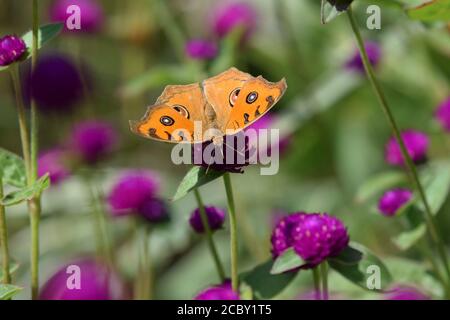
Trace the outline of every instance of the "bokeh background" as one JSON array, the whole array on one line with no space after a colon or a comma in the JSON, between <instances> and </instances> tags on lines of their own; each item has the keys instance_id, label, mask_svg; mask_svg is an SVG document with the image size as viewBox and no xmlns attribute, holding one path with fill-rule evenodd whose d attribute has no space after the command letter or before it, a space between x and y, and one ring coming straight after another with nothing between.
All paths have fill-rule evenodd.
<instances>
[{"instance_id":1,"label":"bokeh background","mask_svg":"<svg viewBox=\"0 0 450 320\"><path fill-rule=\"evenodd\" d=\"M137 137L130 132L127 121L140 118L168 84L183 84L198 81L233 66L250 73L274 81L285 77L289 86L287 93L270 114L273 127L280 128L285 138L279 172L276 176L261 176L257 165L246 168L245 173L232 175L237 208L240 246L239 270L247 270L270 257L270 234L277 215L295 211L326 212L340 217L348 227L351 239L362 243L384 258L397 282L417 284L430 295L441 293L435 279L426 273L416 250L400 251L390 239L402 229L401 220L382 216L376 208L377 192L364 196L368 181L380 174L398 172L385 162L384 147L392 133L360 68L348 66L355 57L356 44L345 14L325 26L320 24L320 0L242 0L246 9L242 22L244 36L236 32L221 36L214 25L218 10L232 1L213 0L128 0L95 1L99 8L89 12L90 27L77 32L64 32L40 51L39 101L41 130L39 138L42 151L67 148L73 142L74 130L82 123L95 120L107 123L111 128L95 148L110 145L99 160L85 161L68 155L60 164L68 171L44 193L41 229L41 280L42 284L63 265L87 257L94 259L98 253L99 233L96 212L101 211L114 255L118 276L130 292L138 267L139 247L135 232L144 221L112 215L106 198L124 170L149 169L159 178L160 189L158 196L167 203L171 221L163 224L153 223L148 243L154 268L154 297L160 299L190 299L204 287L218 282L205 240L190 229L188 218L197 205L192 194L176 202L170 201L189 166L175 166L170 159L171 146ZM430 138L429 159L449 158L450 138L434 118L434 111L449 93L450 33L443 24L427 24L410 20L402 10L386 1L377 1L382 9L382 30L367 30L365 9L372 1L359 0L354 8L365 40L375 43L379 50L374 65L400 126L425 132ZM12 256L19 266L14 275L17 284L27 287L29 282L29 228L26 206L11 207L7 212ZM8 73L0 75L0 146L20 155L20 145L12 85ZM31 6L24 0L2 0L0 15L0 34L23 34L31 28ZM331 291L348 298L383 298L360 289L333 272L330 279ZM221 179L200 190L206 204L226 208L226 197ZM276 298L296 299L311 289L310 273L300 273L296 280ZM198 54L185 52L185 44L192 39L204 39L218 47L209 59L199 59ZM229 265L228 232L226 226L214 234L225 266ZM450 201L446 201L438 220L446 241L450 241ZM42 24L52 22L52 7L56 1L42 0L39 4ZM25 98L29 97L29 65L22 63L21 72ZM89 184L104 198L93 202ZM23 290L19 298L28 298L28 290Z\"/></svg>"}]
</instances>

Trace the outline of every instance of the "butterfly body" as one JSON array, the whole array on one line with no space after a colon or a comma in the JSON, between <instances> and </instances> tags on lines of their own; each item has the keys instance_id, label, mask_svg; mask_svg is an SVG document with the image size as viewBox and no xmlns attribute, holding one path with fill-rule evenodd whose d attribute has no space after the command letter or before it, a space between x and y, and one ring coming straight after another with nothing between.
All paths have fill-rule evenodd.
<instances>
[{"instance_id":1,"label":"butterfly body","mask_svg":"<svg viewBox=\"0 0 450 320\"><path fill-rule=\"evenodd\" d=\"M216 76L199 83L184 85L175 85L167 86L154 105L149 107L144 117L139 121L130 121L131 130L138 135L148 138L171 143L194 143L211 141L215 144L221 144L224 136L234 134L242 130L262 116L279 101L287 87L285 79L275 83L270 82L261 77L254 77L235 68L232 68Z\"/></svg>"}]
</instances>

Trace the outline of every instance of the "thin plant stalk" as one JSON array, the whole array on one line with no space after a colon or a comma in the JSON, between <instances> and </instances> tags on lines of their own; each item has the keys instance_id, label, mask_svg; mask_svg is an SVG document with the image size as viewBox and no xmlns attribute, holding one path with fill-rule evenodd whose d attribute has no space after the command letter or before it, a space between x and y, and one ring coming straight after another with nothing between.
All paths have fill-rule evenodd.
<instances>
[{"instance_id":1,"label":"thin plant stalk","mask_svg":"<svg viewBox=\"0 0 450 320\"><path fill-rule=\"evenodd\" d=\"M322 299L325 300L329 300L328 285L328 264L325 260L319 267L320 267L320 271L322 280Z\"/></svg>"},{"instance_id":2,"label":"thin plant stalk","mask_svg":"<svg viewBox=\"0 0 450 320\"><path fill-rule=\"evenodd\" d=\"M400 147L401 152L406 164L407 169L414 185L423 204L425 209L425 220L432 240L436 246L440 258L447 276L447 286L449 286L450 276L450 267L448 262L448 258L444 244L439 234L433 214L417 172L417 170L411 158L408 153L400 132L399 128L393 115L383 91L376 77L373 69L368 57L362 37L352 11L351 7L348 8L347 14L360 51L363 63L366 73L381 107L388 121L391 126L396 140Z\"/></svg>"},{"instance_id":3,"label":"thin plant stalk","mask_svg":"<svg viewBox=\"0 0 450 320\"><path fill-rule=\"evenodd\" d=\"M237 229L237 225L235 207L230 174L226 172L223 177L224 181L225 188L227 196L228 207L228 211L230 223L230 242L231 264L231 278L232 286L233 290L237 292L239 287L238 272L238 250Z\"/></svg>"},{"instance_id":4,"label":"thin plant stalk","mask_svg":"<svg viewBox=\"0 0 450 320\"><path fill-rule=\"evenodd\" d=\"M320 275L320 271L318 267L316 267L312 269L313 280L314 284L314 294L315 300L321 300L321 287L320 283L321 283Z\"/></svg>"},{"instance_id":5,"label":"thin plant stalk","mask_svg":"<svg viewBox=\"0 0 450 320\"><path fill-rule=\"evenodd\" d=\"M219 278L220 282L223 283L225 279L225 274L223 266L221 261L214 241L212 232L209 224L207 215L205 209L205 207L198 189L195 189L194 192L197 202L203 226L205 231L205 235L207 240L210 252L215 264Z\"/></svg>"},{"instance_id":6,"label":"thin plant stalk","mask_svg":"<svg viewBox=\"0 0 450 320\"><path fill-rule=\"evenodd\" d=\"M135 278L134 291L134 298L137 300L148 300L152 299L153 287L153 269L151 263L149 242L151 229L148 225L140 225L142 222L136 221L137 234L138 252L138 268L137 273Z\"/></svg>"},{"instance_id":7,"label":"thin plant stalk","mask_svg":"<svg viewBox=\"0 0 450 320\"><path fill-rule=\"evenodd\" d=\"M9 251L8 242L8 235L6 219L5 208L1 203L0 206L0 241L2 256L2 271L3 275L2 284L11 284L10 265ZM4 198L3 197L3 182L0 176L0 199Z\"/></svg>"}]
</instances>

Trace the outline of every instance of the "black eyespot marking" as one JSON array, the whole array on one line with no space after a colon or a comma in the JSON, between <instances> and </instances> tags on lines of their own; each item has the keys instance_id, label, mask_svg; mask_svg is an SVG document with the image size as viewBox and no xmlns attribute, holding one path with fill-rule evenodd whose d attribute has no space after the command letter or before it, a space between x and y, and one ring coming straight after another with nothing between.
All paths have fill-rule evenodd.
<instances>
[{"instance_id":1,"label":"black eyespot marking","mask_svg":"<svg viewBox=\"0 0 450 320\"><path fill-rule=\"evenodd\" d=\"M161 124L163 124L165 126L172 126L174 123L175 122L174 119L168 116L162 116L160 119Z\"/></svg>"},{"instance_id":2,"label":"black eyespot marking","mask_svg":"<svg viewBox=\"0 0 450 320\"><path fill-rule=\"evenodd\" d=\"M244 124L248 124L250 122L249 119L250 115L248 113L244 113Z\"/></svg>"},{"instance_id":3,"label":"black eyespot marking","mask_svg":"<svg viewBox=\"0 0 450 320\"><path fill-rule=\"evenodd\" d=\"M186 107L185 107L181 105L175 105L174 104L173 109L188 119L190 119L190 114Z\"/></svg>"},{"instance_id":4,"label":"black eyespot marking","mask_svg":"<svg viewBox=\"0 0 450 320\"><path fill-rule=\"evenodd\" d=\"M155 138L159 138L156 133L156 129L154 128L150 128L148 132L149 136Z\"/></svg>"},{"instance_id":5,"label":"black eyespot marking","mask_svg":"<svg viewBox=\"0 0 450 320\"><path fill-rule=\"evenodd\" d=\"M257 99L258 97L258 93L256 92L252 92L247 96L246 101L249 105L250 104L254 103Z\"/></svg>"},{"instance_id":6,"label":"black eyespot marking","mask_svg":"<svg viewBox=\"0 0 450 320\"><path fill-rule=\"evenodd\" d=\"M229 102L232 108L234 106L237 100L239 94L241 90L241 88L238 88L234 89L231 93L229 97Z\"/></svg>"}]
</instances>

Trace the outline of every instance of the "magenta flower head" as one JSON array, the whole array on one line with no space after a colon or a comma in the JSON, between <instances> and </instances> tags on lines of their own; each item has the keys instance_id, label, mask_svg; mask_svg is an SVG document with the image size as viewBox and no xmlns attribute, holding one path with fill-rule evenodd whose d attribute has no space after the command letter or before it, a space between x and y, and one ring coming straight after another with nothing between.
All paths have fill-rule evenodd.
<instances>
[{"instance_id":1,"label":"magenta flower head","mask_svg":"<svg viewBox=\"0 0 450 320\"><path fill-rule=\"evenodd\" d=\"M90 120L90 121L83 122L76 125L72 132L70 140L70 146L73 153L78 156L79 159L85 163L90 164L94 164L109 155L113 151L117 144L118 136L116 131L111 124L103 121Z\"/></svg>"},{"instance_id":2,"label":"magenta flower head","mask_svg":"<svg viewBox=\"0 0 450 320\"><path fill-rule=\"evenodd\" d=\"M161 223L169 221L170 218L168 209L166 203L162 199L156 198L149 198L144 201L140 205L137 210L137 214L143 218L146 221L153 223Z\"/></svg>"},{"instance_id":3,"label":"magenta flower head","mask_svg":"<svg viewBox=\"0 0 450 320\"><path fill-rule=\"evenodd\" d=\"M391 292L386 295L386 299L389 300L430 300L430 297L429 297L419 290L413 287L405 286L397 286Z\"/></svg>"},{"instance_id":4,"label":"magenta flower head","mask_svg":"<svg viewBox=\"0 0 450 320\"><path fill-rule=\"evenodd\" d=\"M307 263L301 267L304 269L314 268L329 257L334 257L340 254L342 250L348 246L349 238L346 228L340 220L327 214L305 214L300 216L300 221L294 227L292 231L293 246L296 252Z\"/></svg>"},{"instance_id":5,"label":"magenta flower head","mask_svg":"<svg viewBox=\"0 0 450 320\"><path fill-rule=\"evenodd\" d=\"M225 220L225 211L219 208L211 206L206 206L204 207L208 222L211 231L215 231L222 228L223 224ZM205 231L203 223L201 217L199 208L197 208L191 214L189 222L194 231L198 233L204 233Z\"/></svg>"},{"instance_id":6,"label":"magenta flower head","mask_svg":"<svg viewBox=\"0 0 450 320\"><path fill-rule=\"evenodd\" d=\"M215 58L218 52L218 46L213 42L197 39L195 40L191 40L186 43L185 50L187 56L193 59L200 60L209 60Z\"/></svg>"},{"instance_id":7,"label":"magenta flower head","mask_svg":"<svg viewBox=\"0 0 450 320\"><path fill-rule=\"evenodd\" d=\"M83 97L84 89L81 75L71 58L61 54L51 54L40 58L35 70L32 74L25 77L25 90L27 94L34 98L41 112L46 113L66 113L73 110Z\"/></svg>"},{"instance_id":8,"label":"magenta flower head","mask_svg":"<svg viewBox=\"0 0 450 320\"><path fill-rule=\"evenodd\" d=\"M121 216L134 214L138 211L144 212L143 215L152 210L151 206L157 206L146 202L157 197L156 196L159 186L159 179L156 174L150 171L140 170L133 170L123 173L116 183L113 186L111 191L107 197L111 212L115 216Z\"/></svg>"},{"instance_id":9,"label":"magenta flower head","mask_svg":"<svg viewBox=\"0 0 450 320\"><path fill-rule=\"evenodd\" d=\"M378 208L383 215L388 216L394 216L399 209L404 205L411 200L413 194L410 190L404 189L394 189L388 191L383 194L379 201Z\"/></svg>"},{"instance_id":10,"label":"magenta flower head","mask_svg":"<svg viewBox=\"0 0 450 320\"><path fill-rule=\"evenodd\" d=\"M246 3L242 2L234 2L236 3L227 4L216 9L216 10L213 14L212 21L214 32L221 38L225 37L225 36L236 28L239 27L243 28L244 35L243 39L247 39L252 33L256 29L257 15L253 7Z\"/></svg>"},{"instance_id":11,"label":"magenta flower head","mask_svg":"<svg viewBox=\"0 0 450 320\"><path fill-rule=\"evenodd\" d=\"M8 35L0 38L0 66L7 66L21 59L24 54L27 50L25 42L19 37L14 35Z\"/></svg>"},{"instance_id":12,"label":"magenta flower head","mask_svg":"<svg viewBox=\"0 0 450 320\"><path fill-rule=\"evenodd\" d=\"M44 152L39 156L38 161L38 176L41 177L48 173L52 185L56 185L60 183L66 179L70 176L70 171L66 163L67 161L67 152L63 149L59 148L55 148Z\"/></svg>"},{"instance_id":13,"label":"magenta flower head","mask_svg":"<svg viewBox=\"0 0 450 320\"><path fill-rule=\"evenodd\" d=\"M39 300L117 300L126 298L125 287L121 279L106 266L101 263L97 262L93 259L85 259L68 264L59 269L44 285L39 296Z\"/></svg>"},{"instance_id":14,"label":"magenta flower head","mask_svg":"<svg viewBox=\"0 0 450 320\"><path fill-rule=\"evenodd\" d=\"M63 22L65 27L65 32L78 33L93 33L99 31L103 25L104 17L103 10L100 4L94 0L55 0L50 9L50 19L55 22ZM75 18L79 13L79 21ZM76 25L78 21L80 25Z\"/></svg>"},{"instance_id":15,"label":"magenta flower head","mask_svg":"<svg viewBox=\"0 0 450 320\"><path fill-rule=\"evenodd\" d=\"M444 101L443 101L439 107L437 109L435 113L435 116L437 120L447 132L450 132L450 97L449 97Z\"/></svg>"},{"instance_id":16,"label":"magenta flower head","mask_svg":"<svg viewBox=\"0 0 450 320\"><path fill-rule=\"evenodd\" d=\"M293 246L294 243L292 235L294 228L301 222L302 218L307 213L301 212L285 216L280 218L277 223L272 233L271 239L272 247L272 255L274 259L283 254L285 250Z\"/></svg>"},{"instance_id":17,"label":"magenta flower head","mask_svg":"<svg viewBox=\"0 0 450 320\"><path fill-rule=\"evenodd\" d=\"M380 46L375 42L366 42L365 47L369 60L372 66L376 67L379 63L382 54ZM362 59L358 49L351 58L346 62L345 66L347 69L359 72L364 74L365 71Z\"/></svg>"},{"instance_id":18,"label":"magenta flower head","mask_svg":"<svg viewBox=\"0 0 450 320\"><path fill-rule=\"evenodd\" d=\"M402 133L401 136L406 148L409 155L416 164L426 161L427 154L429 143L427 135L421 132L412 130L407 130ZM385 152L385 156L386 162L392 165L399 166L403 166L404 162L400 147L393 136L388 142L386 146Z\"/></svg>"},{"instance_id":19,"label":"magenta flower head","mask_svg":"<svg viewBox=\"0 0 450 320\"><path fill-rule=\"evenodd\" d=\"M211 287L206 289L198 294L194 299L197 300L240 300L240 298L239 294L232 290L231 282L227 280L223 284L216 286Z\"/></svg>"}]
</instances>

